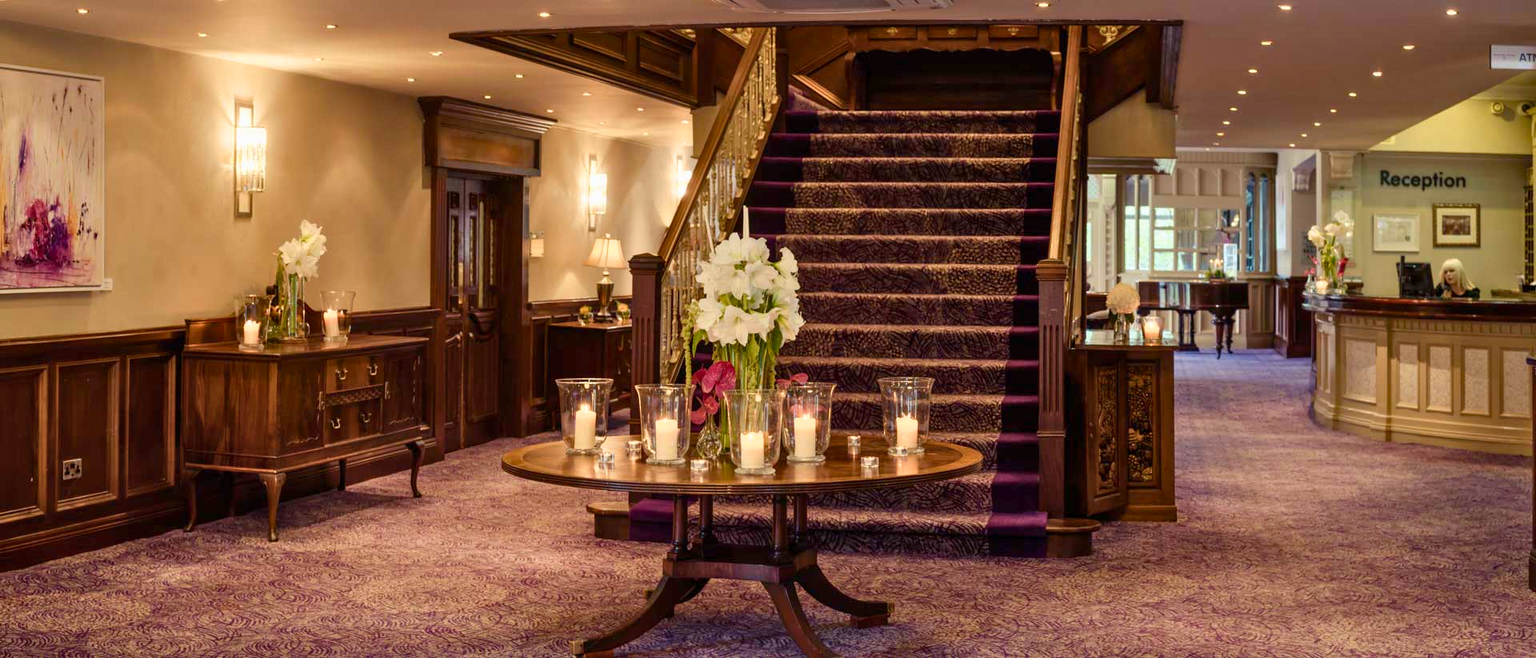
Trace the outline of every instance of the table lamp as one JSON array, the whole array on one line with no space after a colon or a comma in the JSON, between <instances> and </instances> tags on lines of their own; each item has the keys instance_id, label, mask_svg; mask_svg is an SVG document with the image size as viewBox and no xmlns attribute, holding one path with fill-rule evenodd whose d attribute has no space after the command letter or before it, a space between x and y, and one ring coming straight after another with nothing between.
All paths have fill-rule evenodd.
<instances>
[{"instance_id":1,"label":"table lamp","mask_svg":"<svg viewBox=\"0 0 1536 658\"><path fill-rule=\"evenodd\" d=\"M585 262L586 266L603 269L603 275L597 286L598 308L594 318L599 321L610 322L616 318L610 310L614 283L611 279L609 269L626 267L620 241L611 237L611 233L596 240L590 254Z\"/></svg>"}]
</instances>

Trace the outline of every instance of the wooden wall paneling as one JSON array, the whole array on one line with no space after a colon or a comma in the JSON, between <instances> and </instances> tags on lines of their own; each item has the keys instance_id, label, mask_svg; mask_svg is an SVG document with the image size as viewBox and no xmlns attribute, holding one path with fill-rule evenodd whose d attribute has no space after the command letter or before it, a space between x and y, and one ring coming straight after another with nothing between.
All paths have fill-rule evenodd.
<instances>
[{"instance_id":1,"label":"wooden wall paneling","mask_svg":"<svg viewBox=\"0 0 1536 658\"><path fill-rule=\"evenodd\" d=\"M174 486L176 474L176 356L170 352L127 356L124 395L124 465L126 496L135 496Z\"/></svg>"},{"instance_id":2,"label":"wooden wall paneling","mask_svg":"<svg viewBox=\"0 0 1536 658\"><path fill-rule=\"evenodd\" d=\"M1290 277L1277 279L1276 283L1274 303L1274 338L1272 346L1276 352L1287 358L1311 357L1313 325L1311 312L1304 308L1306 277Z\"/></svg>"},{"instance_id":3,"label":"wooden wall paneling","mask_svg":"<svg viewBox=\"0 0 1536 658\"><path fill-rule=\"evenodd\" d=\"M807 26L784 28L791 84L814 100L833 109L849 110L853 108L852 63L855 53L855 46L848 27L842 26Z\"/></svg>"},{"instance_id":4,"label":"wooden wall paneling","mask_svg":"<svg viewBox=\"0 0 1536 658\"><path fill-rule=\"evenodd\" d=\"M666 102L692 107L713 103L713 98L700 99L694 80L702 71L694 69L696 41L669 29L647 30L593 30L535 33L491 32L461 33L450 35L453 39L592 79Z\"/></svg>"},{"instance_id":5,"label":"wooden wall paneling","mask_svg":"<svg viewBox=\"0 0 1536 658\"><path fill-rule=\"evenodd\" d=\"M9 523L42 516L47 501L47 469L49 367L45 364L0 370L0 528Z\"/></svg>"},{"instance_id":6,"label":"wooden wall paneling","mask_svg":"<svg viewBox=\"0 0 1536 658\"><path fill-rule=\"evenodd\" d=\"M554 408L557 404L555 391L551 390L550 361L561 356L550 353L548 339L549 327L552 323L573 321L578 318L580 306L596 306L596 298L557 299L529 303L530 328L526 354L528 381L530 393L528 413L529 419L526 435L547 431L552 428ZM633 304L633 296L615 297L618 302ZM630 350L636 350L635 344L631 341ZM637 366L632 360L631 367Z\"/></svg>"},{"instance_id":7,"label":"wooden wall paneling","mask_svg":"<svg viewBox=\"0 0 1536 658\"><path fill-rule=\"evenodd\" d=\"M1136 30L1086 58L1087 74L1084 92L1084 121L1092 121L1144 88L1148 89L1148 102L1155 102L1157 93L1148 83L1156 78L1156 69L1160 62L1158 49L1162 32L1154 28Z\"/></svg>"},{"instance_id":8,"label":"wooden wall paneling","mask_svg":"<svg viewBox=\"0 0 1536 658\"><path fill-rule=\"evenodd\" d=\"M527 238L530 228L530 191L525 178L508 180L500 189L507 224L504 228L502 244L504 266L499 272L501 294L498 323L504 328L500 333L500 369L505 385L502 389L503 434L520 437L532 435L532 412L538 380L534 379L535 361L533 347L535 339L532 308L529 302L529 248Z\"/></svg>"},{"instance_id":9,"label":"wooden wall paneling","mask_svg":"<svg viewBox=\"0 0 1536 658\"><path fill-rule=\"evenodd\" d=\"M50 465L55 465L55 477L51 478L55 493L50 498L51 508L61 511L120 499L120 452L118 442L120 422L120 376L121 358L114 358L58 363L54 366L53 435ZM80 458L84 466L81 477L71 480L64 480L63 462Z\"/></svg>"}]
</instances>

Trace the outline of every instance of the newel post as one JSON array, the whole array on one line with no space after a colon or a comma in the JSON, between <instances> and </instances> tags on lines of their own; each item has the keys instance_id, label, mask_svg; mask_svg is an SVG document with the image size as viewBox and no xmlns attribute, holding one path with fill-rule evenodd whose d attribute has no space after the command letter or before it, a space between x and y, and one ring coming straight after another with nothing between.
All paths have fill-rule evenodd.
<instances>
[{"instance_id":1,"label":"newel post","mask_svg":"<svg viewBox=\"0 0 1536 658\"><path fill-rule=\"evenodd\" d=\"M1066 343L1065 306L1068 266L1060 260L1048 259L1039 262L1036 270L1039 287L1039 418L1037 432L1040 460L1040 506L1052 519L1065 515L1065 416L1064 412Z\"/></svg>"},{"instance_id":2,"label":"newel post","mask_svg":"<svg viewBox=\"0 0 1536 658\"><path fill-rule=\"evenodd\" d=\"M633 332L631 378L634 385L659 383L660 372L662 275L665 268L665 262L654 254L637 254L630 259L630 270L632 277L631 315ZM629 425L631 434L638 434L639 413L632 413Z\"/></svg>"}]
</instances>

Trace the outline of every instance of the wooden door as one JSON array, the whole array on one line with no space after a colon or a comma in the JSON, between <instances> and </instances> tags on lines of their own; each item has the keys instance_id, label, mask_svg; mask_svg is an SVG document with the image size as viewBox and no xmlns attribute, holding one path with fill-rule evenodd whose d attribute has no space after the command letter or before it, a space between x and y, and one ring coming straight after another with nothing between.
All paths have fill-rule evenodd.
<instances>
[{"instance_id":1,"label":"wooden door","mask_svg":"<svg viewBox=\"0 0 1536 658\"><path fill-rule=\"evenodd\" d=\"M502 186L507 184L500 179L452 174L448 176L440 221L446 222L447 248L446 307L447 411L445 449L452 450L482 443L501 435L501 338L500 313L504 300L499 282L503 263L503 237L509 224Z\"/></svg>"}]
</instances>

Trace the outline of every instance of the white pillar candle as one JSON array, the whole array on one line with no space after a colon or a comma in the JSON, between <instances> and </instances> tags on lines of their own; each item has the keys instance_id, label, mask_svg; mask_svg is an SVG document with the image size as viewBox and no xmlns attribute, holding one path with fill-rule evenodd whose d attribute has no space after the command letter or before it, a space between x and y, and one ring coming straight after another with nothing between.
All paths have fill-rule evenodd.
<instances>
[{"instance_id":1,"label":"white pillar candle","mask_svg":"<svg viewBox=\"0 0 1536 658\"><path fill-rule=\"evenodd\" d=\"M324 331L324 335L332 337L340 335L339 320L339 312L334 309L328 309L323 312Z\"/></svg>"},{"instance_id":2,"label":"white pillar candle","mask_svg":"<svg viewBox=\"0 0 1536 658\"><path fill-rule=\"evenodd\" d=\"M1144 340L1148 342L1159 342L1162 336L1163 330L1159 316L1148 316L1143 323Z\"/></svg>"},{"instance_id":3,"label":"white pillar candle","mask_svg":"<svg viewBox=\"0 0 1536 658\"><path fill-rule=\"evenodd\" d=\"M765 437L763 432L748 432L741 435L740 439L741 445L741 468L758 469L765 467Z\"/></svg>"},{"instance_id":4,"label":"white pillar candle","mask_svg":"<svg viewBox=\"0 0 1536 658\"><path fill-rule=\"evenodd\" d=\"M574 414L574 448L580 450L592 450L595 446L596 413L586 405L582 405Z\"/></svg>"},{"instance_id":5,"label":"white pillar candle","mask_svg":"<svg viewBox=\"0 0 1536 658\"><path fill-rule=\"evenodd\" d=\"M798 459L811 459L815 457L815 451L818 437L817 432L817 422L815 417L809 415L797 416L794 420L794 456Z\"/></svg>"},{"instance_id":6,"label":"white pillar candle","mask_svg":"<svg viewBox=\"0 0 1536 658\"><path fill-rule=\"evenodd\" d=\"M915 450L918 446L918 422L916 418L909 416L901 416L896 419L897 441L897 446Z\"/></svg>"},{"instance_id":7,"label":"white pillar candle","mask_svg":"<svg viewBox=\"0 0 1536 658\"><path fill-rule=\"evenodd\" d=\"M749 208L744 206L742 210L742 229L741 234L742 238L746 238L750 236L750 229Z\"/></svg>"},{"instance_id":8,"label":"white pillar candle","mask_svg":"<svg viewBox=\"0 0 1536 658\"><path fill-rule=\"evenodd\" d=\"M261 343L260 335L260 323L255 320L245 320L243 327L243 338L242 343L248 345L255 345Z\"/></svg>"},{"instance_id":9,"label":"white pillar candle","mask_svg":"<svg viewBox=\"0 0 1536 658\"><path fill-rule=\"evenodd\" d=\"M680 430L677 419L664 418L656 420L654 431L655 445L654 453L657 460L672 461L678 458L678 439Z\"/></svg>"}]
</instances>

